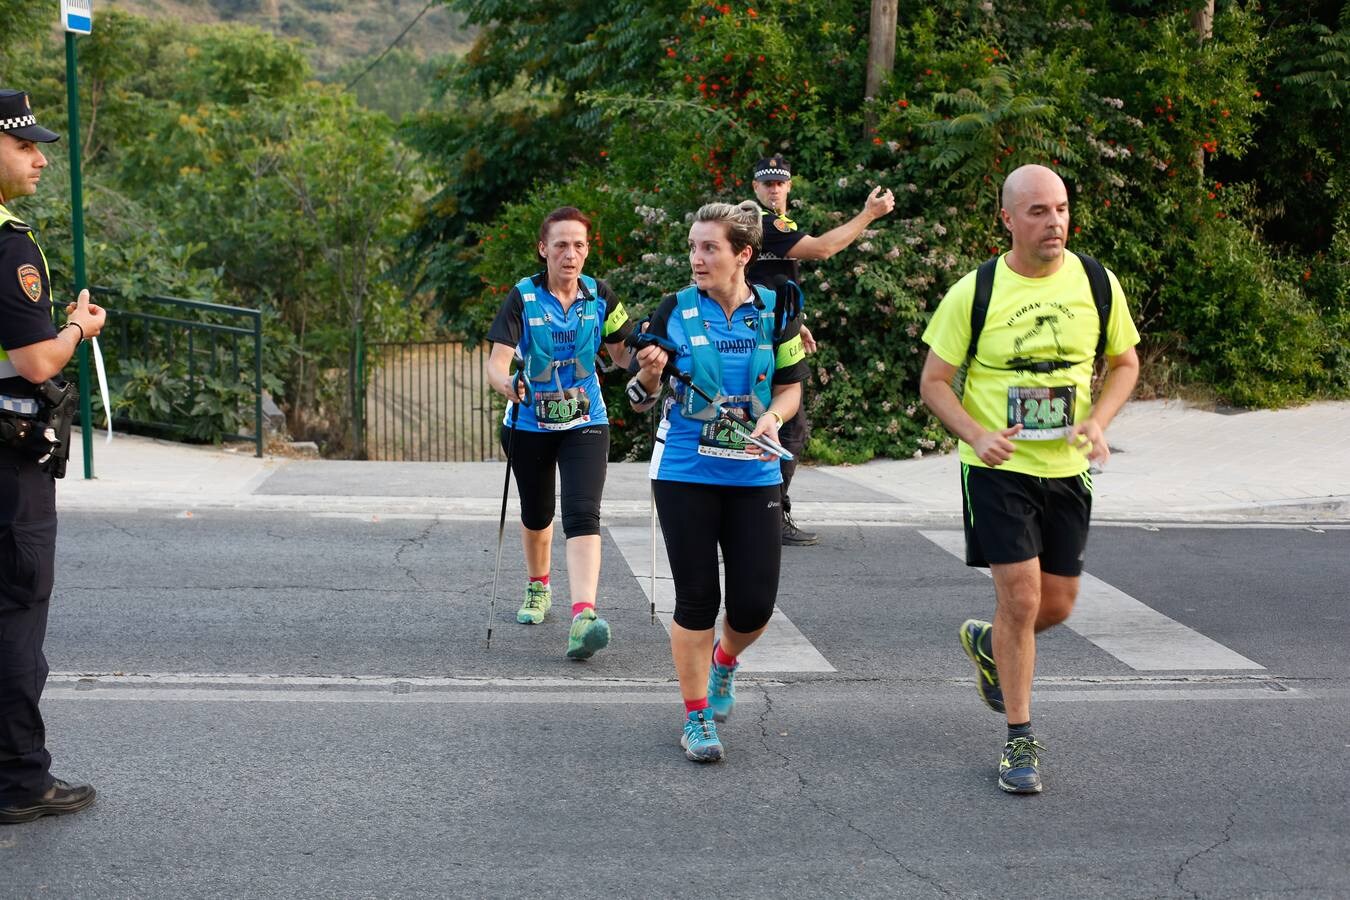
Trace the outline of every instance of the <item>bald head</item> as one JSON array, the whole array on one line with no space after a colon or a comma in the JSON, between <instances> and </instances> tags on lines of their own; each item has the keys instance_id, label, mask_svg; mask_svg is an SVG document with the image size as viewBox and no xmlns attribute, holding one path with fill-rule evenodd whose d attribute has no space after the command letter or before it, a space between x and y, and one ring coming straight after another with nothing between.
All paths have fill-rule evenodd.
<instances>
[{"instance_id":1,"label":"bald head","mask_svg":"<svg viewBox=\"0 0 1350 900\"><path fill-rule=\"evenodd\" d=\"M1008 175L1002 187L1001 202L1004 209L1010 212L1029 195L1038 195L1046 193L1058 193L1067 198L1067 190L1060 176L1048 167L1034 164L1029 164L1018 168Z\"/></svg>"},{"instance_id":2,"label":"bald head","mask_svg":"<svg viewBox=\"0 0 1350 900\"><path fill-rule=\"evenodd\" d=\"M1061 263L1069 226L1069 210L1066 185L1052 169L1038 165L1026 165L1016 169L1008 176L1003 185L1001 218L1012 239L1012 250L1009 261L1014 270L1031 278L1055 272Z\"/></svg>"}]
</instances>

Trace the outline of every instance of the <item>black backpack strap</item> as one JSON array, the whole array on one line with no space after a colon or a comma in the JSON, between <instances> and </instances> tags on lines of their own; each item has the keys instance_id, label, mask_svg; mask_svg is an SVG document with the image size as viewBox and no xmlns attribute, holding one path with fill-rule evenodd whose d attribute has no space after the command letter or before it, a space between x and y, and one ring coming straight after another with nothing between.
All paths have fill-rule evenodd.
<instances>
[{"instance_id":1,"label":"black backpack strap","mask_svg":"<svg viewBox=\"0 0 1350 900\"><path fill-rule=\"evenodd\" d=\"M1082 263L1089 282L1092 295L1099 317L1099 335L1094 359L1102 357L1106 348L1108 324L1112 307L1113 297L1109 278L1105 269L1100 262L1089 256L1076 253Z\"/></svg>"},{"instance_id":2,"label":"black backpack strap","mask_svg":"<svg viewBox=\"0 0 1350 900\"><path fill-rule=\"evenodd\" d=\"M999 256L994 256L980 265L977 270L970 320L971 333L967 356L967 361L976 358L978 342L987 317Z\"/></svg>"}]
</instances>

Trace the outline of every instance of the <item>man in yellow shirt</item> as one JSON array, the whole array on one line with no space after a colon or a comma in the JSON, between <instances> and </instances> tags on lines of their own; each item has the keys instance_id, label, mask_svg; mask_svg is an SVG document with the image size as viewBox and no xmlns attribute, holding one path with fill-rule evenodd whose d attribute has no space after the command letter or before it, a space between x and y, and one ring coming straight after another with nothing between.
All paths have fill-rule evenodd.
<instances>
[{"instance_id":1,"label":"man in yellow shirt","mask_svg":"<svg viewBox=\"0 0 1350 900\"><path fill-rule=\"evenodd\" d=\"M1095 262L1065 251L1070 222L1067 189L1058 175L1046 167L1028 164L1012 172L1003 185L1001 218L1012 239L1011 251L997 261L984 324L972 349L977 272L970 272L947 292L922 338L930 349L920 381L922 400L959 439L967 565L990 567L997 595L993 623L970 619L961 625L961 644L976 665L981 697L993 710L1006 713L1009 733L1000 761L999 787L1014 794L1042 791L1039 752L1045 750L1031 731L1030 704L1037 633L1068 619L1077 595L1088 534L1092 496L1090 464L1105 465L1110 453L1104 431L1129 397L1138 378L1137 333L1117 278ZM1103 347L1108 371L1095 404L1090 393L1097 347ZM1110 293L1109 315L1094 302L1093 277ZM961 366L968 366L961 397L951 385ZM1106 323L1104 344L1098 343L1103 319Z\"/></svg>"}]
</instances>

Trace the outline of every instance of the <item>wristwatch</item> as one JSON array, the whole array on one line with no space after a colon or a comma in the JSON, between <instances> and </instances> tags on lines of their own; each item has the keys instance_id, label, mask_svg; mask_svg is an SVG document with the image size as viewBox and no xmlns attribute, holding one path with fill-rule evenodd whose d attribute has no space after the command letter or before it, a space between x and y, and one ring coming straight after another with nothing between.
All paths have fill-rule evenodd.
<instances>
[{"instance_id":1,"label":"wristwatch","mask_svg":"<svg viewBox=\"0 0 1350 900\"><path fill-rule=\"evenodd\" d=\"M652 395L645 387L636 375L627 384L625 392L631 403L637 406L644 405L652 399Z\"/></svg>"}]
</instances>

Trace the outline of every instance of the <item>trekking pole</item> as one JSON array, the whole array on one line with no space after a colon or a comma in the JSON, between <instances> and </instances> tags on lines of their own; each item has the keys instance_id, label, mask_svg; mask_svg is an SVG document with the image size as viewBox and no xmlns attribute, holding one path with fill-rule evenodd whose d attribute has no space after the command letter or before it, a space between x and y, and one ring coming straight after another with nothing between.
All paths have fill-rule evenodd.
<instances>
[{"instance_id":1,"label":"trekking pole","mask_svg":"<svg viewBox=\"0 0 1350 900\"><path fill-rule=\"evenodd\" d=\"M667 365L664 374L681 382L713 407L718 418L726 422L748 442L789 462L795 458L793 454L779 443L763 435L752 436L753 429L741 419L731 414L726 406L694 384L691 375L679 371L672 365Z\"/></svg>"},{"instance_id":2,"label":"trekking pole","mask_svg":"<svg viewBox=\"0 0 1350 900\"><path fill-rule=\"evenodd\" d=\"M740 419L732 415L724 404L704 391L693 383L692 376L677 369L671 362L667 362L661 378L669 377L681 382L713 407L718 418L723 420L748 442L785 460L791 461L795 458L794 454L776 441L763 436L751 436L753 428ZM625 343L636 350L649 345L656 345L672 356L678 349L669 341L646 332L631 334Z\"/></svg>"},{"instance_id":3,"label":"trekking pole","mask_svg":"<svg viewBox=\"0 0 1350 900\"><path fill-rule=\"evenodd\" d=\"M513 400L508 433L506 453L506 466L499 529L493 585L487 625L486 649L490 650L493 625L504 536L504 529L511 474L511 467L515 428L520 404L518 387L522 378L521 372L517 371L511 385L516 389L517 399Z\"/></svg>"},{"instance_id":4,"label":"trekking pole","mask_svg":"<svg viewBox=\"0 0 1350 900\"><path fill-rule=\"evenodd\" d=\"M656 527L657 517L654 502L654 482L649 478L650 539L650 607L651 623L656 624L656 560L657 556L656 545ZM652 408L652 452L654 456L658 420L657 413L659 403Z\"/></svg>"}]
</instances>

